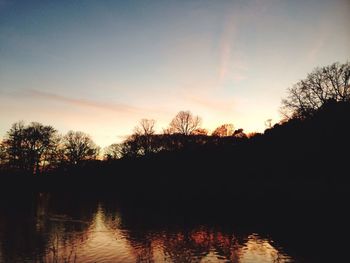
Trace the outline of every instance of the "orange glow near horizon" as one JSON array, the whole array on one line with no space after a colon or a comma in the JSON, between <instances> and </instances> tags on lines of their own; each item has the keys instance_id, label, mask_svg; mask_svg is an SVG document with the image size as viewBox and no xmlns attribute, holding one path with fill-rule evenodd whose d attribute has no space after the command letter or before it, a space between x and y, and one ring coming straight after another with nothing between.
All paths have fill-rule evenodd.
<instances>
[{"instance_id":1,"label":"orange glow near horizon","mask_svg":"<svg viewBox=\"0 0 350 263\"><path fill-rule=\"evenodd\" d=\"M0 7L0 113L0 139L4 136L13 123L22 120L27 123L34 121L53 126L63 134L69 130L82 131L91 135L92 139L102 147L118 142L131 133L141 118L156 119L158 132L167 127L172 118L181 110L189 110L203 119L203 127L211 131L225 123L231 123L237 128L243 128L246 133L263 132L265 120L271 119L274 124L280 120L279 109L281 99L286 96L286 90L318 66L327 65L337 61L344 62L350 55L350 37L348 31L350 4L347 0L321 1L312 1L306 5L301 2L249 1L225 1L218 3L211 1L204 1L200 4L195 1L175 2L150 1L148 5L118 1L112 3L101 1L75 5L59 2L47 4L30 1L26 4L5 1ZM290 35L299 37L291 42Z\"/></svg>"}]
</instances>

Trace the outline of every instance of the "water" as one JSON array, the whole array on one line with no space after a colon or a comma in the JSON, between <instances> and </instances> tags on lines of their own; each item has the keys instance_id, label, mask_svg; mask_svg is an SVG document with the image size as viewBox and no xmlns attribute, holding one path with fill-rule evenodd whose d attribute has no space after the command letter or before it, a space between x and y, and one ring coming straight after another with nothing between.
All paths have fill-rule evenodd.
<instances>
[{"instance_id":1,"label":"water","mask_svg":"<svg viewBox=\"0 0 350 263\"><path fill-rule=\"evenodd\" d=\"M232 213L216 212L215 217L209 210L192 211L196 209L174 209L169 205L166 210L148 208L143 205L137 208L128 204L122 204L115 198L97 198L59 194L38 193L38 194L21 195L14 200L0 202L0 262L158 262L238 262L243 263L306 262L303 252L298 255L295 247L285 242L290 237L280 238L273 227L262 226L256 223L263 215L250 214L240 219L236 210Z\"/></svg>"}]
</instances>

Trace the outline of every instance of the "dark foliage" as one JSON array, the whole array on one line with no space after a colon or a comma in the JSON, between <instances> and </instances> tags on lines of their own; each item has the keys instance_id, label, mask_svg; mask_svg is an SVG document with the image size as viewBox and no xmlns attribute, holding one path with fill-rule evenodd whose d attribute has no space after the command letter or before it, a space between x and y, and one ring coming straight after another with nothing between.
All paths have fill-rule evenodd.
<instances>
[{"instance_id":1,"label":"dark foliage","mask_svg":"<svg viewBox=\"0 0 350 263\"><path fill-rule=\"evenodd\" d=\"M324 86L331 90L326 94L332 94L334 86L344 87L335 91L338 95L324 100L309 114L301 116L297 107L289 120L272 126L270 122L263 134L246 135L241 128L233 131L233 125L223 125L209 137L205 131L198 132L200 119L189 112L179 112L170 124L171 131L156 135L154 130L155 120L141 120L134 133L121 144L113 144L105 150L105 157L103 161L97 159L98 149L88 135L80 132L70 132L62 139L52 127L34 123L28 126L18 123L11 128L6 139L0 144L0 169L2 185L9 189L25 187L42 190L56 189L60 190L70 188L76 191L112 191L131 198L176 200L181 199L189 200L249 198L254 199L261 198L274 200L303 199L335 198L348 195L348 151L350 144L350 103L348 99L348 64L336 64L317 70L308 76L308 88L312 89L311 80L319 74L323 75ZM48 175L37 177L22 175L31 174L40 174ZM338 82L334 82L332 76L338 76ZM296 93L306 91L295 89Z\"/></svg>"},{"instance_id":2,"label":"dark foliage","mask_svg":"<svg viewBox=\"0 0 350 263\"><path fill-rule=\"evenodd\" d=\"M269 199L315 199L348 195L348 171L347 166L350 141L348 134L350 134L350 103L329 101L322 106L312 117L303 120L295 118L266 130L264 134L257 134L251 137L243 136L241 131L234 136L221 137L215 136L171 134L152 135L152 140L158 147L150 147L156 150L143 154L130 155L120 159L101 161L86 160L77 165L69 166L65 165L41 177L27 177L23 179L20 175L16 176L10 171L2 171L2 180L8 180L7 185L15 188L19 185L44 190L55 190L69 189L77 191L112 191L129 198L144 199L150 198L199 200L208 199L264 198ZM137 142L130 140L130 145Z\"/></svg>"},{"instance_id":3,"label":"dark foliage","mask_svg":"<svg viewBox=\"0 0 350 263\"><path fill-rule=\"evenodd\" d=\"M281 112L288 118L306 118L311 116L326 103L330 100L339 102L346 101L350 101L350 63L349 62L342 64L338 63L334 63L328 66L317 68L304 79L295 84L293 87L288 90L288 97L282 101L282 105Z\"/></svg>"}]
</instances>

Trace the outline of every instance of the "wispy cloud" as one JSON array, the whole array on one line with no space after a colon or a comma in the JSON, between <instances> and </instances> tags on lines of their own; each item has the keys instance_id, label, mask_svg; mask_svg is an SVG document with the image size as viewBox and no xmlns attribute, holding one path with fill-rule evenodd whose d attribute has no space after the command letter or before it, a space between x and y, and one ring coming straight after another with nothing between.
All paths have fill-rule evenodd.
<instances>
[{"instance_id":1,"label":"wispy cloud","mask_svg":"<svg viewBox=\"0 0 350 263\"><path fill-rule=\"evenodd\" d=\"M134 106L119 103L103 102L92 100L78 98L74 98L49 92L32 89L27 89L24 93L28 96L39 99L51 100L60 102L65 103L79 107L86 107L112 111L117 112L137 113L143 110L139 108Z\"/></svg>"},{"instance_id":2,"label":"wispy cloud","mask_svg":"<svg viewBox=\"0 0 350 263\"><path fill-rule=\"evenodd\" d=\"M242 59L242 57L237 45L238 37L238 31L239 29L238 24L233 13L232 13L224 20L224 29L221 38L219 53L220 55L219 67L218 80L219 84L228 79L235 81L240 81L246 79L246 74L247 68L245 64Z\"/></svg>"},{"instance_id":3,"label":"wispy cloud","mask_svg":"<svg viewBox=\"0 0 350 263\"><path fill-rule=\"evenodd\" d=\"M234 18L235 17L231 16L227 19L226 19L224 27L224 31L222 35L220 46L220 55L219 76L219 82L222 82L227 75L229 70L232 53L233 38L235 34L236 28Z\"/></svg>"},{"instance_id":4,"label":"wispy cloud","mask_svg":"<svg viewBox=\"0 0 350 263\"><path fill-rule=\"evenodd\" d=\"M234 104L232 100L227 100L211 99L204 97L188 95L187 94L186 99L191 102L191 104L197 105L201 107L203 107L210 110L210 111L229 112L233 111Z\"/></svg>"},{"instance_id":5,"label":"wispy cloud","mask_svg":"<svg viewBox=\"0 0 350 263\"><path fill-rule=\"evenodd\" d=\"M313 62L315 61L318 55L320 55L320 53L325 44L326 40L328 36L328 34L324 32L322 32L318 38L317 37L316 41L312 47L307 54L307 57L308 61Z\"/></svg>"}]
</instances>

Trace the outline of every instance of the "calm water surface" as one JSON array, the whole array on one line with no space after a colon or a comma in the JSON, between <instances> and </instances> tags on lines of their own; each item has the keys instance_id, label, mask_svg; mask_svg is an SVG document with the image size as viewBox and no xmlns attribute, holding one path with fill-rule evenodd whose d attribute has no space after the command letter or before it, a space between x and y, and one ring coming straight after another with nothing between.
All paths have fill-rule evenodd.
<instances>
[{"instance_id":1,"label":"calm water surface","mask_svg":"<svg viewBox=\"0 0 350 263\"><path fill-rule=\"evenodd\" d=\"M0 218L0 262L234 262L249 263L260 262L264 263L281 262L303 262L290 255L284 247L276 242L273 235L262 233L229 219L219 223L214 220L205 220L205 212L195 219L191 214L183 215L170 209L164 214L144 209L137 211L123 208L116 200L104 200L80 198L69 196L40 193L22 197L13 203L2 202Z\"/></svg>"}]
</instances>

